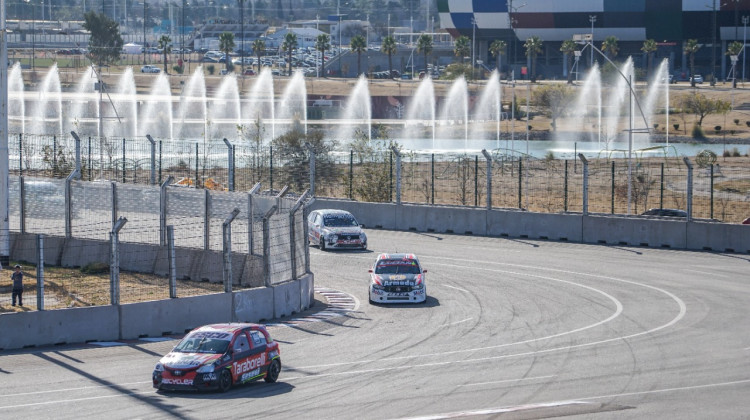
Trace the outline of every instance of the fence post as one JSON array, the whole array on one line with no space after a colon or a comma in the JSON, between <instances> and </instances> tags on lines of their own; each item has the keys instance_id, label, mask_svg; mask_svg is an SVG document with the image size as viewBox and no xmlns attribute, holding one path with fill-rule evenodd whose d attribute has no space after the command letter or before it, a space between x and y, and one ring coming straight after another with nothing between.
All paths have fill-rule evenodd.
<instances>
[{"instance_id":1,"label":"fence post","mask_svg":"<svg viewBox=\"0 0 750 420\"><path fill-rule=\"evenodd\" d=\"M92 151L91 142L91 138L89 135L88 140L88 180L91 181L92 179L92 167L93 167L91 155ZM101 166L101 161L100 164Z\"/></svg>"},{"instance_id":2,"label":"fence post","mask_svg":"<svg viewBox=\"0 0 750 420\"><path fill-rule=\"evenodd\" d=\"M396 157L396 203L401 205L401 155L399 149L395 146L391 146L391 150Z\"/></svg>"},{"instance_id":3,"label":"fence post","mask_svg":"<svg viewBox=\"0 0 750 420\"><path fill-rule=\"evenodd\" d=\"M19 175L23 177L23 141L22 143L23 138L23 134L19 133L18 137L19 153Z\"/></svg>"},{"instance_id":4,"label":"fence post","mask_svg":"<svg viewBox=\"0 0 750 420\"><path fill-rule=\"evenodd\" d=\"M263 240L263 265L264 283L266 287L271 287L270 258L270 217L275 213L279 206L273 205L263 216L262 220Z\"/></svg>"},{"instance_id":5,"label":"fence post","mask_svg":"<svg viewBox=\"0 0 750 420\"><path fill-rule=\"evenodd\" d=\"M305 257L305 273L310 273L310 261L309 242L308 231L309 227L308 222L308 210L310 205L315 201L315 197L311 197L309 201L302 207L303 211L303 235L305 235L304 245Z\"/></svg>"},{"instance_id":6,"label":"fence post","mask_svg":"<svg viewBox=\"0 0 750 420\"><path fill-rule=\"evenodd\" d=\"M688 169L687 186L687 221L691 222L693 218L692 210L693 192L693 166L688 157L684 157L683 160L686 165Z\"/></svg>"},{"instance_id":7,"label":"fence post","mask_svg":"<svg viewBox=\"0 0 750 420\"><path fill-rule=\"evenodd\" d=\"M349 170L349 200L353 199L353 161L354 151L350 149Z\"/></svg>"},{"instance_id":8,"label":"fence post","mask_svg":"<svg viewBox=\"0 0 750 420\"><path fill-rule=\"evenodd\" d=\"M126 141L124 137L122 140L122 183L126 183Z\"/></svg>"},{"instance_id":9,"label":"fence post","mask_svg":"<svg viewBox=\"0 0 750 420\"><path fill-rule=\"evenodd\" d=\"M522 197L523 175L523 158L519 158L518 185L518 208L521 209L523 208L522 203Z\"/></svg>"},{"instance_id":10,"label":"fence post","mask_svg":"<svg viewBox=\"0 0 750 420\"><path fill-rule=\"evenodd\" d=\"M564 212L568 213L567 212L568 210L568 186L569 178L568 161L566 158L564 165Z\"/></svg>"},{"instance_id":11,"label":"fence post","mask_svg":"<svg viewBox=\"0 0 750 420\"><path fill-rule=\"evenodd\" d=\"M166 242L166 231L167 209L167 186L175 179L171 175L160 185L160 232L159 236L160 240L160 246L165 246Z\"/></svg>"},{"instance_id":12,"label":"fence post","mask_svg":"<svg viewBox=\"0 0 750 420\"><path fill-rule=\"evenodd\" d=\"M25 223L26 218L25 205L25 184L24 177L20 175L19 180L19 200L20 222L20 230L21 234L26 234Z\"/></svg>"},{"instance_id":13,"label":"fence post","mask_svg":"<svg viewBox=\"0 0 750 420\"><path fill-rule=\"evenodd\" d=\"M258 193L262 184L258 181L250 190L248 193L248 207L247 211L248 219L248 254L253 255L254 249L254 210L253 195Z\"/></svg>"},{"instance_id":14,"label":"fence post","mask_svg":"<svg viewBox=\"0 0 750 420\"><path fill-rule=\"evenodd\" d=\"M71 135L72 135L75 141L75 166L76 172L77 170L80 175L81 171L81 142L79 137L75 131L71 131Z\"/></svg>"},{"instance_id":15,"label":"fence post","mask_svg":"<svg viewBox=\"0 0 750 420\"><path fill-rule=\"evenodd\" d=\"M71 188L71 184L72 180L80 175L77 170L73 170L66 178L65 183L65 232L66 238L72 237L72 205Z\"/></svg>"},{"instance_id":16,"label":"fence post","mask_svg":"<svg viewBox=\"0 0 750 420\"><path fill-rule=\"evenodd\" d=\"M292 279L295 280L298 278L297 273L296 248L296 231L295 216L300 207L303 206L304 202L307 198L309 191L305 190L290 210L289 215L290 237L290 250L292 273Z\"/></svg>"},{"instance_id":17,"label":"fence post","mask_svg":"<svg viewBox=\"0 0 750 420\"><path fill-rule=\"evenodd\" d=\"M150 134L147 134L146 137L150 144L151 159L150 172L150 185L156 185L156 143Z\"/></svg>"},{"instance_id":18,"label":"fence post","mask_svg":"<svg viewBox=\"0 0 750 420\"><path fill-rule=\"evenodd\" d=\"M588 161L582 153L578 154L583 163L583 200L582 213L584 216L588 215L588 192L589 174Z\"/></svg>"},{"instance_id":19,"label":"fence post","mask_svg":"<svg viewBox=\"0 0 750 420\"><path fill-rule=\"evenodd\" d=\"M198 172L199 170L199 144L197 141L195 144L195 183L194 181L195 189L199 187L198 177L199 178Z\"/></svg>"},{"instance_id":20,"label":"fence post","mask_svg":"<svg viewBox=\"0 0 750 420\"><path fill-rule=\"evenodd\" d=\"M478 205L478 157L479 156L475 155L474 168L474 198L475 198L474 202L474 206L477 207Z\"/></svg>"},{"instance_id":21,"label":"fence post","mask_svg":"<svg viewBox=\"0 0 750 420\"><path fill-rule=\"evenodd\" d=\"M203 221L204 227L204 250L210 250L210 227L211 205L211 197L210 193L207 188L204 192L204 217Z\"/></svg>"},{"instance_id":22,"label":"fence post","mask_svg":"<svg viewBox=\"0 0 750 420\"><path fill-rule=\"evenodd\" d=\"M431 155L431 204L433 204L434 206L435 200L435 155L433 152Z\"/></svg>"},{"instance_id":23,"label":"fence post","mask_svg":"<svg viewBox=\"0 0 750 420\"><path fill-rule=\"evenodd\" d=\"M120 301L119 268L120 267L119 262L120 258L119 253L119 233L120 231L127 221L127 219L121 216L114 225L110 235L110 295L111 305L119 305Z\"/></svg>"},{"instance_id":24,"label":"fence post","mask_svg":"<svg viewBox=\"0 0 750 420\"><path fill-rule=\"evenodd\" d=\"M615 187L616 189L615 182L615 166L616 164L614 160L611 163L611 214L615 214Z\"/></svg>"},{"instance_id":25,"label":"fence post","mask_svg":"<svg viewBox=\"0 0 750 420\"><path fill-rule=\"evenodd\" d=\"M487 162L487 171L486 175L487 181L487 194L486 209L491 211L492 207L492 157L486 149L482 149L481 151Z\"/></svg>"},{"instance_id":26,"label":"fence post","mask_svg":"<svg viewBox=\"0 0 750 420\"><path fill-rule=\"evenodd\" d=\"M231 224L240 212L239 208L234 208L228 217L224 221L222 225L223 253L223 274L224 292L231 293L232 291L233 276L232 271L232 259L231 252L232 254L231 239Z\"/></svg>"},{"instance_id":27,"label":"fence post","mask_svg":"<svg viewBox=\"0 0 750 420\"><path fill-rule=\"evenodd\" d=\"M225 137L223 140L228 149L228 159L227 163L228 173L228 187L229 191L234 191L234 167L233 165L234 161L233 156L233 148L232 144Z\"/></svg>"},{"instance_id":28,"label":"fence post","mask_svg":"<svg viewBox=\"0 0 750 420\"><path fill-rule=\"evenodd\" d=\"M714 165L713 162L710 166L710 219L714 219Z\"/></svg>"},{"instance_id":29,"label":"fence post","mask_svg":"<svg viewBox=\"0 0 750 420\"><path fill-rule=\"evenodd\" d=\"M310 186L309 190L311 195L314 196L315 194L315 186L316 164L316 155L315 150L309 142L305 142L304 146L306 147L310 155L309 158L309 168Z\"/></svg>"},{"instance_id":30,"label":"fence post","mask_svg":"<svg viewBox=\"0 0 750 420\"><path fill-rule=\"evenodd\" d=\"M664 163L662 162L660 166L661 166L660 183L660 203L659 208L662 209L663 207L664 186Z\"/></svg>"},{"instance_id":31,"label":"fence post","mask_svg":"<svg viewBox=\"0 0 750 420\"><path fill-rule=\"evenodd\" d=\"M36 270L37 282L36 292L37 296L37 309L40 311L44 310L44 244L43 235L39 234L37 237L37 266Z\"/></svg>"},{"instance_id":32,"label":"fence post","mask_svg":"<svg viewBox=\"0 0 750 420\"><path fill-rule=\"evenodd\" d=\"M176 273L176 257L175 253L174 232L174 226L170 224L167 228L168 259L168 263L169 271L168 269L169 286L170 298L177 298Z\"/></svg>"},{"instance_id":33,"label":"fence post","mask_svg":"<svg viewBox=\"0 0 750 420\"><path fill-rule=\"evenodd\" d=\"M112 227L116 223L118 215L118 204L117 187L116 182L111 182L111 217Z\"/></svg>"},{"instance_id":34,"label":"fence post","mask_svg":"<svg viewBox=\"0 0 750 420\"><path fill-rule=\"evenodd\" d=\"M159 143L159 166L158 173L159 171L158 177L158 181L160 185L162 181L162 140L160 140Z\"/></svg>"},{"instance_id":35,"label":"fence post","mask_svg":"<svg viewBox=\"0 0 750 420\"><path fill-rule=\"evenodd\" d=\"M273 191L273 148L271 145L269 148L269 176L270 190Z\"/></svg>"}]
</instances>

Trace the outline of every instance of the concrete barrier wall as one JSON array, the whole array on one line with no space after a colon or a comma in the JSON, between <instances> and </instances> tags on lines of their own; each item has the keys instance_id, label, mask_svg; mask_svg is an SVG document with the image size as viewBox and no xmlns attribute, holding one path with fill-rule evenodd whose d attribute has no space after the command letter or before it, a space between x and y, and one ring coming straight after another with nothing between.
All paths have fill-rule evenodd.
<instances>
[{"instance_id":1,"label":"concrete barrier wall","mask_svg":"<svg viewBox=\"0 0 750 420\"><path fill-rule=\"evenodd\" d=\"M0 314L0 349L15 349L34 346L73 343L80 343L90 341L109 341L118 339L120 319L117 306L102 306L98 307L73 308L50 311L36 311Z\"/></svg>"},{"instance_id":2,"label":"concrete barrier wall","mask_svg":"<svg viewBox=\"0 0 750 420\"><path fill-rule=\"evenodd\" d=\"M274 315L274 288L258 288L240 291L233 293L233 305L234 321L241 322L264 322L273 319Z\"/></svg>"},{"instance_id":3,"label":"concrete barrier wall","mask_svg":"<svg viewBox=\"0 0 750 420\"><path fill-rule=\"evenodd\" d=\"M300 282L296 280L279 284L272 286L274 291L274 318L279 318L297 313L303 309L301 305L302 300L301 297Z\"/></svg>"},{"instance_id":4,"label":"concrete barrier wall","mask_svg":"<svg viewBox=\"0 0 750 420\"><path fill-rule=\"evenodd\" d=\"M484 208L382 203L365 203L339 199L317 198L311 209L335 208L352 212L364 227L415 231L514 237L538 239L546 239L599 244L617 244L636 246L746 253L750 252L750 226L696 221L691 222L674 220L608 215L555 214L496 209L488 211Z\"/></svg>"},{"instance_id":5,"label":"concrete barrier wall","mask_svg":"<svg viewBox=\"0 0 750 420\"><path fill-rule=\"evenodd\" d=\"M202 325L213 323L231 322L233 318L232 293L218 293L214 294L120 305L120 314L119 325L121 339L134 339L140 337L151 337L169 334L180 334Z\"/></svg>"}]
</instances>

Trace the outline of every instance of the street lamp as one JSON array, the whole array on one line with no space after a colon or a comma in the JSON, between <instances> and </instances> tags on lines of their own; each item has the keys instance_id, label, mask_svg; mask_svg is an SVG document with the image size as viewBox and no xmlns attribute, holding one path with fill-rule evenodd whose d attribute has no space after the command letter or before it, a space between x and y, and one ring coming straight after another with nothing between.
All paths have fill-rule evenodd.
<instances>
[{"instance_id":1,"label":"street lamp","mask_svg":"<svg viewBox=\"0 0 750 420\"><path fill-rule=\"evenodd\" d=\"M32 0L24 0L24 2L25 2L31 6L32 10L32 49L31 64L31 69L34 70L35 58L35 9L34 4L30 1Z\"/></svg>"},{"instance_id":2,"label":"street lamp","mask_svg":"<svg viewBox=\"0 0 750 420\"><path fill-rule=\"evenodd\" d=\"M743 85L744 87L745 75L745 65L746 61L745 59L746 55L744 49L745 51L746 41L746 33L748 21L750 20L750 16L743 16L742 19L744 29L743 30L743 46L742 50L743 60L742 75Z\"/></svg>"},{"instance_id":3,"label":"street lamp","mask_svg":"<svg viewBox=\"0 0 750 420\"><path fill-rule=\"evenodd\" d=\"M591 39L590 41L593 46L594 32L594 24L597 20L597 16L595 15L591 15L590 14L589 19L591 23ZM591 64L593 67L594 61L594 52L593 47L591 51L591 56L590 61L591 59Z\"/></svg>"},{"instance_id":4,"label":"street lamp","mask_svg":"<svg viewBox=\"0 0 750 420\"><path fill-rule=\"evenodd\" d=\"M575 50L574 53L575 58L574 69L575 67L576 82L578 82L578 74L579 72L578 67L580 58L582 54L583 53L579 50Z\"/></svg>"}]
</instances>

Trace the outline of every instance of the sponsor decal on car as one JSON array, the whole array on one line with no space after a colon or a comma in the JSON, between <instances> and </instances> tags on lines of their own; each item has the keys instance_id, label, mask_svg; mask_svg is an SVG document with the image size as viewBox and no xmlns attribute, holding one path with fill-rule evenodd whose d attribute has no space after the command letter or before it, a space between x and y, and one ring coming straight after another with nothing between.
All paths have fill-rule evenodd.
<instances>
[{"instance_id":1,"label":"sponsor decal on car","mask_svg":"<svg viewBox=\"0 0 750 420\"><path fill-rule=\"evenodd\" d=\"M253 370L242 375L240 381L243 382L250 380L260 375L260 368L257 368Z\"/></svg>"},{"instance_id":2,"label":"sponsor decal on car","mask_svg":"<svg viewBox=\"0 0 750 420\"><path fill-rule=\"evenodd\" d=\"M244 373L257 368L264 365L266 361L266 354L262 352L259 356L252 359L248 359L240 363L234 362L232 366L235 376L239 376Z\"/></svg>"},{"instance_id":3,"label":"sponsor decal on car","mask_svg":"<svg viewBox=\"0 0 750 420\"><path fill-rule=\"evenodd\" d=\"M171 385L193 385L193 380L191 379L175 379L166 378L162 379L162 384Z\"/></svg>"},{"instance_id":4,"label":"sponsor decal on car","mask_svg":"<svg viewBox=\"0 0 750 420\"><path fill-rule=\"evenodd\" d=\"M218 339L230 341L233 335L227 332L215 331L198 331L200 332L195 332L190 335L190 338L197 338Z\"/></svg>"}]
</instances>

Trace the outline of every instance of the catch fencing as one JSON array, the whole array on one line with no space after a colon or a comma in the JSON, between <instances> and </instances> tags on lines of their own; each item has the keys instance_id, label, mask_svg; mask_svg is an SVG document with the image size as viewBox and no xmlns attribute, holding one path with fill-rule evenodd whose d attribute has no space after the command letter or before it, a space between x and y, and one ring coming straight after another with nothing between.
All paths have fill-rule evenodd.
<instances>
[{"instance_id":1,"label":"catch fencing","mask_svg":"<svg viewBox=\"0 0 750 420\"><path fill-rule=\"evenodd\" d=\"M275 194L284 186L297 193L307 189L314 195L373 202L394 202L518 209L547 213L584 212L584 175L582 159L538 159L501 149L489 151L489 159L481 153L425 153L381 147L355 145L349 150L342 151L324 145L285 147L224 141L170 141L145 138L134 139L88 138L76 142L74 135L63 137L18 135L10 143L11 171L20 175L64 177L78 165L83 180L113 180L123 184L160 184L170 175L182 186L245 192L260 183L266 192ZM750 160L742 145L721 157L708 152L688 158L694 167L692 183L688 186L689 169L683 158L666 148L659 154L626 156L614 154L588 158L587 210L594 213L638 215L650 208L675 208L688 211L688 198L692 196L691 217L737 223L750 216Z\"/></svg>"},{"instance_id":2,"label":"catch fencing","mask_svg":"<svg viewBox=\"0 0 750 420\"><path fill-rule=\"evenodd\" d=\"M246 192L216 191L176 185L172 177L168 177L159 185L126 184L112 181L79 181L75 170L64 179L23 176L11 176L9 182L10 230L17 233L13 253L25 265L27 302L34 302L34 293L41 291L41 305L44 309L137 302L218 292L241 288L271 286L299 278L310 270L306 246L306 225L305 206L308 194L288 196L285 189L275 194L260 192L260 184ZM72 274L59 266L80 266L80 272ZM9 279L1 279L0 290L10 289ZM9 304L10 293L2 293L0 304Z\"/></svg>"}]
</instances>

